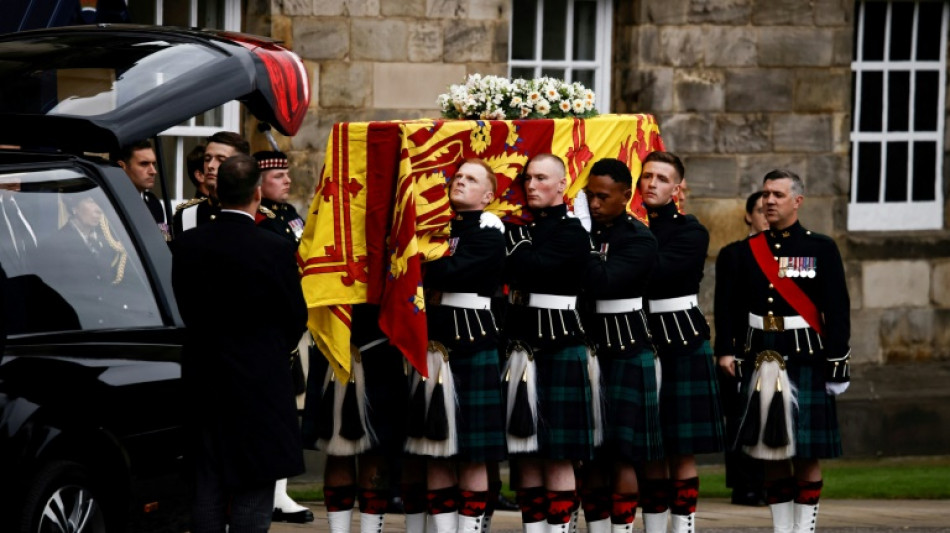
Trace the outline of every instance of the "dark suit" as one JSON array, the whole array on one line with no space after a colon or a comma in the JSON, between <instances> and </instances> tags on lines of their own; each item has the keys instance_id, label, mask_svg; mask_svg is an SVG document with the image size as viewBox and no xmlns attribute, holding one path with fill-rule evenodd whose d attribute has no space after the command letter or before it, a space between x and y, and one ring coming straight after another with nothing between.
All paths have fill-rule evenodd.
<instances>
[{"instance_id":1,"label":"dark suit","mask_svg":"<svg viewBox=\"0 0 950 533\"><path fill-rule=\"evenodd\" d=\"M191 411L192 448L199 472L210 464L226 492L239 492L269 485L272 496L274 481L304 472L302 447L291 380L288 355L305 329L307 312L294 259L294 247L288 241L256 227L252 217L233 212L221 212L214 221L179 235L173 243L173 286L183 320L188 328L183 358L183 377ZM268 313L259 313L259 304L268 302Z\"/></svg>"}]
</instances>

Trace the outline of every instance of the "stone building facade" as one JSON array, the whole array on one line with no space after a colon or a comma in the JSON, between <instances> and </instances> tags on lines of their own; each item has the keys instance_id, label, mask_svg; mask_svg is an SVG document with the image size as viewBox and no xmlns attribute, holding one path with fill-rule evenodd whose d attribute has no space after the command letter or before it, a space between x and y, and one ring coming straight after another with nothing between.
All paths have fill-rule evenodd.
<instances>
[{"instance_id":1,"label":"stone building facade","mask_svg":"<svg viewBox=\"0 0 950 533\"><path fill-rule=\"evenodd\" d=\"M854 159L852 133L857 4L849 0L612 0L610 8L610 112L653 112L658 118L666 147L685 158L690 192L687 208L709 227L712 239L701 301L711 311L715 256L722 245L745 236L742 214L745 197L759 186L762 175L774 167L789 167L804 177L807 197L800 214L805 227L835 237L845 259L852 306L852 343L856 380L841 402L847 451L857 455L927 453L950 449L947 377L950 372L950 218L948 165L938 165L938 186L943 216L935 230L859 231L849 227ZM293 159L297 202L306 205L321 167L329 129L334 122L437 116L435 96L470 73L506 75L508 71L512 8L511 0L248 0L245 22L247 31L279 38L301 55L313 77L313 106L301 134L281 142ZM944 162L950 138L944 129L942 144ZM880 216L891 216L885 203ZM946 63L945 37L941 57Z\"/></svg>"}]
</instances>

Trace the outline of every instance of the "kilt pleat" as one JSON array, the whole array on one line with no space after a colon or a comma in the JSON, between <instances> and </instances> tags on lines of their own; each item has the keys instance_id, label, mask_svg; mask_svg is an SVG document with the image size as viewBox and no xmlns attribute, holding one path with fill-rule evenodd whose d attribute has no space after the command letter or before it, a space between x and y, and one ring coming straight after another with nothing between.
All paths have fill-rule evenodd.
<instances>
[{"instance_id":1,"label":"kilt pleat","mask_svg":"<svg viewBox=\"0 0 950 533\"><path fill-rule=\"evenodd\" d=\"M587 348L583 345L572 345L556 350L547 350L536 352L539 428L539 448L537 455L545 459L590 460L593 456L593 424L591 410L591 392L587 362Z\"/></svg>"},{"instance_id":2,"label":"kilt pleat","mask_svg":"<svg viewBox=\"0 0 950 533\"><path fill-rule=\"evenodd\" d=\"M652 347L625 350L620 353L607 353L600 357L605 368L603 381L606 388L606 439L603 451L609 456L634 462L661 459L664 455L657 388L655 358Z\"/></svg>"},{"instance_id":3,"label":"kilt pleat","mask_svg":"<svg viewBox=\"0 0 950 533\"><path fill-rule=\"evenodd\" d=\"M719 452L723 450L723 427L717 379L711 349L707 340L690 349L661 352L662 380L661 387L660 408L664 447L667 453L682 455Z\"/></svg>"},{"instance_id":4,"label":"kilt pleat","mask_svg":"<svg viewBox=\"0 0 950 533\"><path fill-rule=\"evenodd\" d=\"M504 460L507 456L505 437L505 414L503 408L501 379L499 369L499 355L496 348L462 354L457 352L450 355L450 363L454 374L458 406L456 420L459 446L458 457L466 461L479 462Z\"/></svg>"}]
</instances>

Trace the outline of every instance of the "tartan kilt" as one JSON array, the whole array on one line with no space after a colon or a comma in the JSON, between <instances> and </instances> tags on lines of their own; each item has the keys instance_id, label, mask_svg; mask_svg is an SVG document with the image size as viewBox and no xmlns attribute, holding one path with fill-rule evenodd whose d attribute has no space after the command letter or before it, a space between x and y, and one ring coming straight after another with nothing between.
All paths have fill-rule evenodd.
<instances>
[{"instance_id":1,"label":"tartan kilt","mask_svg":"<svg viewBox=\"0 0 950 533\"><path fill-rule=\"evenodd\" d=\"M376 439L371 449L363 453L378 454L401 453L406 437L406 416L409 399L409 388L403 356L397 348L386 343L382 343L365 351L361 357L364 372L367 409L367 425L371 427Z\"/></svg>"},{"instance_id":2,"label":"tartan kilt","mask_svg":"<svg viewBox=\"0 0 950 533\"><path fill-rule=\"evenodd\" d=\"M655 353L651 346L628 349L622 352L606 352L599 356L601 360L606 403L606 436L602 453L609 457L634 462L662 459L664 455L656 377Z\"/></svg>"},{"instance_id":3,"label":"tartan kilt","mask_svg":"<svg viewBox=\"0 0 950 533\"><path fill-rule=\"evenodd\" d=\"M499 461L504 460L507 455L505 435L505 412L503 408L501 379L499 367L499 353L495 347L481 351L462 353L457 351L450 354L450 363L455 381L458 414L456 418L458 445L458 458L467 461L476 462Z\"/></svg>"},{"instance_id":4,"label":"tartan kilt","mask_svg":"<svg viewBox=\"0 0 950 533\"><path fill-rule=\"evenodd\" d=\"M711 350L708 340L680 350L661 351L662 378L660 408L664 447L668 454L684 455L723 452L723 426L717 378Z\"/></svg>"},{"instance_id":5,"label":"tartan kilt","mask_svg":"<svg viewBox=\"0 0 950 533\"><path fill-rule=\"evenodd\" d=\"M794 417L795 457L809 459L823 459L840 457L843 453L837 416L836 401L834 396L827 394L825 387L825 362L822 358L791 355L786 360L786 367L789 381L797 388L797 409ZM740 397L746 402L752 372L745 372ZM754 361L754 354L760 351L752 350L747 357L747 361ZM745 403L742 407L743 414L746 408Z\"/></svg>"},{"instance_id":6,"label":"tartan kilt","mask_svg":"<svg viewBox=\"0 0 950 533\"><path fill-rule=\"evenodd\" d=\"M590 387L586 345L578 344L564 347L558 350L539 350L535 352L534 359L537 369L538 413L538 433L539 449L536 455L545 459L570 460L590 460L593 456L593 421L591 409L592 393Z\"/></svg>"}]
</instances>

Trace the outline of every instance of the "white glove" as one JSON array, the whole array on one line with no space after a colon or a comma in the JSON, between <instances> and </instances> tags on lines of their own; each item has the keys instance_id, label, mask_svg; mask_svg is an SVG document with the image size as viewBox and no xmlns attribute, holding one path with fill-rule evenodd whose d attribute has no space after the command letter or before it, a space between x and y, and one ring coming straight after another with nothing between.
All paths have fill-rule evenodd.
<instances>
[{"instance_id":1,"label":"white glove","mask_svg":"<svg viewBox=\"0 0 950 533\"><path fill-rule=\"evenodd\" d=\"M848 388L850 384L850 381L846 382L826 382L826 393L831 396L837 396L845 392Z\"/></svg>"},{"instance_id":2,"label":"white glove","mask_svg":"<svg viewBox=\"0 0 950 533\"><path fill-rule=\"evenodd\" d=\"M582 190L580 190L575 197L573 205L573 210L575 217L579 219L582 225L587 232L590 232L591 228L591 218L586 193Z\"/></svg>"},{"instance_id":3,"label":"white glove","mask_svg":"<svg viewBox=\"0 0 950 533\"><path fill-rule=\"evenodd\" d=\"M504 225L500 218L495 215L491 213L486 211L481 213L480 218L480 228L485 228L487 227L495 229L504 234Z\"/></svg>"}]
</instances>

